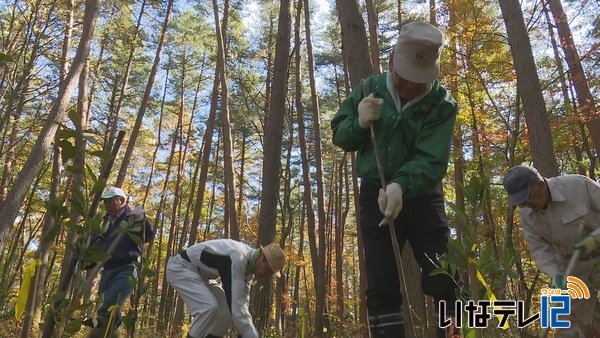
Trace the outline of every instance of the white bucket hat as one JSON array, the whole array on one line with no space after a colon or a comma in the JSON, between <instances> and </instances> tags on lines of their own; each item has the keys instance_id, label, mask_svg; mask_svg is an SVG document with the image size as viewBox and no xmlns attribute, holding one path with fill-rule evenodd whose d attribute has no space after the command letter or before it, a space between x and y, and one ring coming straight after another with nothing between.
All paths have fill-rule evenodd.
<instances>
[{"instance_id":1,"label":"white bucket hat","mask_svg":"<svg viewBox=\"0 0 600 338\"><path fill-rule=\"evenodd\" d=\"M395 71L398 75L406 80L416 83L430 83L434 81L439 74L440 68L440 56L443 46L444 37L441 31L434 26L424 22L411 22L406 24L401 28L397 43L394 50L393 59L393 66Z\"/></svg>"}]
</instances>

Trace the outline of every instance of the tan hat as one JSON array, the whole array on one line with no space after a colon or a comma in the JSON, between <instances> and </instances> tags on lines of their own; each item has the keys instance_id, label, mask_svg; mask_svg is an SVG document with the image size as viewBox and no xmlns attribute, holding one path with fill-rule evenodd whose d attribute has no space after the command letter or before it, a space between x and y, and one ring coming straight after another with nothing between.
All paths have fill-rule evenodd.
<instances>
[{"instance_id":1,"label":"tan hat","mask_svg":"<svg viewBox=\"0 0 600 338\"><path fill-rule=\"evenodd\" d=\"M263 247L262 245L260 246L263 253L271 269L277 277L281 277L280 271L285 263L285 254L282 248L280 248L276 243L272 243Z\"/></svg>"},{"instance_id":2,"label":"tan hat","mask_svg":"<svg viewBox=\"0 0 600 338\"><path fill-rule=\"evenodd\" d=\"M116 196L120 196L124 198L125 199L127 199L127 197L124 191L121 189L117 187L108 187L101 197L102 200L108 199L112 198Z\"/></svg>"},{"instance_id":3,"label":"tan hat","mask_svg":"<svg viewBox=\"0 0 600 338\"><path fill-rule=\"evenodd\" d=\"M444 37L440 30L434 26L424 22L411 22L406 24L401 28L397 43L394 50L393 59L393 66L396 73L403 78L414 83L430 83L434 81L439 74L440 68L440 55L442 50Z\"/></svg>"}]
</instances>

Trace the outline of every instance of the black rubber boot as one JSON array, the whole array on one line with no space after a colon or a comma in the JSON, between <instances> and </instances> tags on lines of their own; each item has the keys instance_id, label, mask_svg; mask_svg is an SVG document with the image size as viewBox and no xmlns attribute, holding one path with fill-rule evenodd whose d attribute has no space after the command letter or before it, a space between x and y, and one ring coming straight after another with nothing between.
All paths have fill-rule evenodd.
<instances>
[{"instance_id":1,"label":"black rubber boot","mask_svg":"<svg viewBox=\"0 0 600 338\"><path fill-rule=\"evenodd\" d=\"M118 337L118 329L112 325L112 329L108 328L109 321L109 317L103 316L98 316L95 321L91 321L92 325L88 326L93 326L87 338L103 338L107 336L111 338ZM107 330L111 331L109 335L105 335ZM86 325L88 324L83 324Z\"/></svg>"},{"instance_id":2,"label":"black rubber boot","mask_svg":"<svg viewBox=\"0 0 600 338\"><path fill-rule=\"evenodd\" d=\"M118 337L118 333L117 329L113 329L107 336L106 331L110 329L105 327L103 328L92 328L88 336L88 338L102 338L107 337L112 338L116 338Z\"/></svg>"},{"instance_id":3,"label":"black rubber boot","mask_svg":"<svg viewBox=\"0 0 600 338\"><path fill-rule=\"evenodd\" d=\"M369 317L369 325L372 338L405 338L405 326L403 316L399 308L388 311L383 311Z\"/></svg>"},{"instance_id":4,"label":"black rubber boot","mask_svg":"<svg viewBox=\"0 0 600 338\"><path fill-rule=\"evenodd\" d=\"M452 334L457 333L455 318L454 309L446 309L444 313L440 313L439 309L440 308L436 307L435 322L436 334L436 338L447 338L450 332ZM446 318L443 321L444 325L451 324L445 328L441 328L439 322L440 324L439 316L442 315Z\"/></svg>"},{"instance_id":5,"label":"black rubber boot","mask_svg":"<svg viewBox=\"0 0 600 338\"><path fill-rule=\"evenodd\" d=\"M436 328L436 338L447 338L447 334L446 329L441 328L437 327Z\"/></svg>"},{"instance_id":6,"label":"black rubber boot","mask_svg":"<svg viewBox=\"0 0 600 338\"><path fill-rule=\"evenodd\" d=\"M217 336L215 335L209 334L204 338L224 338L222 337Z\"/></svg>"}]
</instances>

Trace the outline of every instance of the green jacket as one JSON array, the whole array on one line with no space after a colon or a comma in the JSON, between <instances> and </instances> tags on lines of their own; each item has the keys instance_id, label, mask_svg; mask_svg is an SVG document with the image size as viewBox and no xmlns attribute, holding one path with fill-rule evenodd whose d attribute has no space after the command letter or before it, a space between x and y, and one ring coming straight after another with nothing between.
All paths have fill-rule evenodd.
<instances>
[{"instance_id":1,"label":"green jacket","mask_svg":"<svg viewBox=\"0 0 600 338\"><path fill-rule=\"evenodd\" d=\"M405 200L417 196L433 187L445 176L449 160L453 131L457 113L457 104L449 92L435 80L430 93L414 104L401 112L397 112L393 99L386 86L386 73L372 76L365 80L366 93L374 93L376 97L384 99L384 103L380 108L380 119L373 124L380 155L387 183L396 182L402 187ZM360 128L358 117L358 105L364 96L362 85L358 85L344 101L331 122L333 133L333 143L346 151L358 151L357 160L357 174L363 179L379 184L380 180L375 155L370 137L370 128Z\"/></svg>"}]
</instances>

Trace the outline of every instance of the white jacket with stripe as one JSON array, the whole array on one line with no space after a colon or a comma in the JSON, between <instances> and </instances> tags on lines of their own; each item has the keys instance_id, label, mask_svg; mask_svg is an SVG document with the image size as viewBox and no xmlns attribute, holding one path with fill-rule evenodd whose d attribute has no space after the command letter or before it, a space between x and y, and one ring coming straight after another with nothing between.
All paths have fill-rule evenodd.
<instances>
[{"instance_id":1,"label":"white jacket with stripe","mask_svg":"<svg viewBox=\"0 0 600 338\"><path fill-rule=\"evenodd\" d=\"M202 279L206 281L220 277L222 285L233 320L239 334L246 338L258 338L258 333L253 324L251 315L249 311L250 286L254 276L250 264L254 255L258 253L259 249L255 249L241 242L229 239L216 239L207 241L193 245L186 250L192 265L197 268Z\"/></svg>"}]
</instances>

